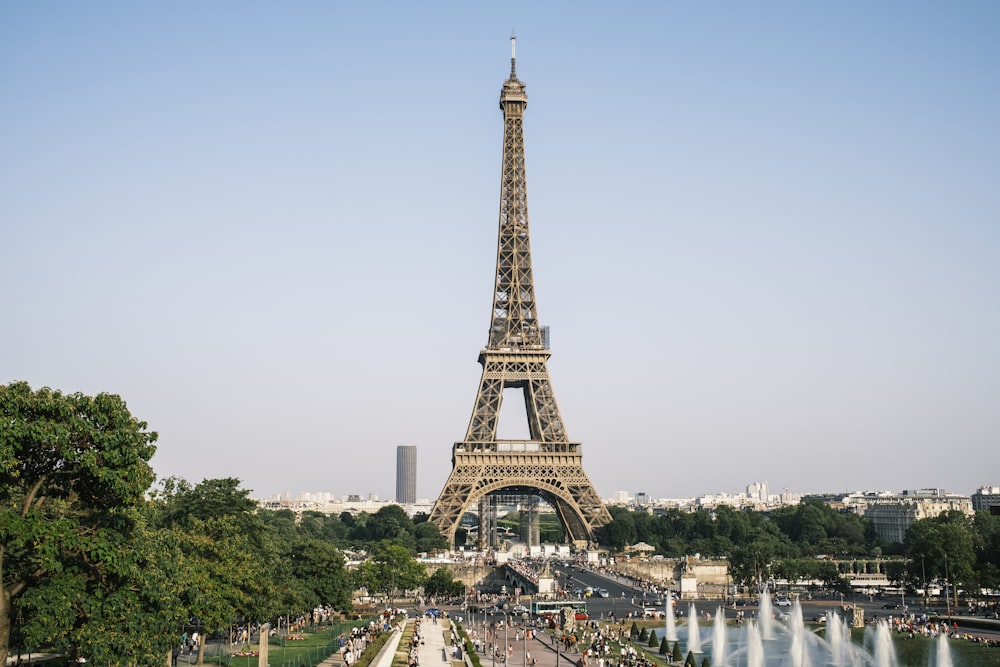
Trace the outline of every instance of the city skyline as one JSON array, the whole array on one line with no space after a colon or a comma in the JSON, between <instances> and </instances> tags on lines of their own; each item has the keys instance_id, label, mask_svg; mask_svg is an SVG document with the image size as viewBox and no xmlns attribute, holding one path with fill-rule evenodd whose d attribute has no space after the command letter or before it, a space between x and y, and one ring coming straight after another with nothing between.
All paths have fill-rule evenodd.
<instances>
[{"instance_id":1,"label":"city skyline","mask_svg":"<svg viewBox=\"0 0 1000 667\"><path fill-rule=\"evenodd\" d=\"M178 3L165 7L102 2L81 5L0 5L0 142L0 260L9 279L0 344L0 380L86 393L115 392L160 436L152 465L160 477L237 478L256 496L346 484L392 498L392 452L400 442L419 447L417 496L437 493L448 476L452 444L465 434L489 323L502 129L496 98L509 69L509 29L518 34L518 71L529 97L524 133L539 321L551 329L551 379L570 438L582 442L583 465L602 498L621 488L680 498L761 479L799 493L851 489L940 487L960 492L997 481L972 479L977 468L996 469L1000 418L1000 190L1000 89L994 71L1000 6L986 2L749 6L517 4L500 7L374 7L315 3L287 6ZM501 422L502 434L523 438L523 424Z\"/></svg>"},{"instance_id":2,"label":"city skyline","mask_svg":"<svg viewBox=\"0 0 1000 667\"><path fill-rule=\"evenodd\" d=\"M708 498L742 497L764 501L768 498L779 498L787 494L797 502L803 497L829 496L892 495L932 491L960 495L973 498L979 493L991 498L1000 496L1000 486L980 485L968 493L963 489L948 489L941 487L871 488L830 489L793 492L790 486L772 487L765 481L748 483L742 491L729 489L715 489L696 493L686 496L668 496L644 489L626 490L617 490L601 497L610 504L631 504L640 495L646 496L651 503ZM296 491L282 490L265 496L251 494L257 500L307 501L323 503L347 501L365 503L370 502L407 505L434 503L436 497L418 494L412 502L401 502L392 497L382 497L378 493L355 490L340 493L330 490ZM753 488L762 483L765 491L763 496L758 495L759 488ZM768 487L773 493L767 493Z\"/></svg>"}]
</instances>

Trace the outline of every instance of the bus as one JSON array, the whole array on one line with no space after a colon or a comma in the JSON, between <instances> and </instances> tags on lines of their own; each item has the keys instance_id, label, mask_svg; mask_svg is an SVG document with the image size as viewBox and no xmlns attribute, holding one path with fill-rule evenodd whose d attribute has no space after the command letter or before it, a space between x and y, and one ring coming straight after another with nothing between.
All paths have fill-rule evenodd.
<instances>
[{"instance_id":1,"label":"bus","mask_svg":"<svg viewBox=\"0 0 1000 667\"><path fill-rule=\"evenodd\" d=\"M566 608L574 611L574 617L578 620L584 620L588 619L586 602L581 600L537 600L532 603L532 613L538 617L554 616L560 613L562 609Z\"/></svg>"}]
</instances>

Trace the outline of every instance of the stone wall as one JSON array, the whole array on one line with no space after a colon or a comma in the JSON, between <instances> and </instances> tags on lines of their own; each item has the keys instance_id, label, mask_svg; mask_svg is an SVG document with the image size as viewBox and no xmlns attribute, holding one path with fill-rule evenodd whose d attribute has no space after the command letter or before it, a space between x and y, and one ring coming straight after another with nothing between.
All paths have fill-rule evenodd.
<instances>
[{"instance_id":1,"label":"stone wall","mask_svg":"<svg viewBox=\"0 0 1000 667\"><path fill-rule=\"evenodd\" d=\"M481 582L497 580L502 583L503 575L500 568L492 565L487 566L464 562L454 563L425 563L428 577L441 568L445 568L451 571L453 579L463 582L467 589Z\"/></svg>"},{"instance_id":2,"label":"stone wall","mask_svg":"<svg viewBox=\"0 0 1000 667\"><path fill-rule=\"evenodd\" d=\"M713 560L688 558L683 559L643 560L618 561L613 569L624 575L677 591L681 590L681 578L689 579L692 574L696 582L687 582L685 599L710 599L721 598L724 594L725 588L730 582L728 578L728 561L724 559Z\"/></svg>"}]
</instances>

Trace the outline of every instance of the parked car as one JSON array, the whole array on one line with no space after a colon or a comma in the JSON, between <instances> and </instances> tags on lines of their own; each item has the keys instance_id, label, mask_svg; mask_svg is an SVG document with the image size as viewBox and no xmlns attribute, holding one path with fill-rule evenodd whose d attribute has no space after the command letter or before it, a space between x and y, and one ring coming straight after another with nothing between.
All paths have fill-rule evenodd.
<instances>
[{"instance_id":1,"label":"parked car","mask_svg":"<svg viewBox=\"0 0 1000 667\"><path fill-rule=\"evenodd\" d=\"M898 603L886 603L881 606L881 609L890 610L895 609L899 609L901 605Z\"/></svg>"},{"instance_id":2,"label":"parked car","mask_svg":"<svg viewBox=\"0 0 1000 667\"><path fill-rule=\"evenodd\" d=\"M581 611L577 610L575 614L575 620L580 621L584 621L589 619L588 613Z\"/></svg>"},{"instance_id":3,"label":"parked car","mask_svg":"<svg viewBox=\"0 0 1000 667\"><path fill-rule=\"evenodd\" d=\"M782 596L775 599L774 604L780 607L792 606L791 600L786 597Z\"/></svg>"},{"instance_id":4,"label":"parked car","mask_svg":"<svg viewBox=\"0 0 1000 667\"><path fill-rule=\"evenodd\" d=\"M822 612L814 617L814 623L826 623L828 618L827 612Z\"/></svg>"},{"instance_id":5,"label":"parked car","mask_svg":"<svg viewBox=\"0 0 1000 667\"><path fill-rule=\"evenodd\" d=\"M528 613L529 609L522 605L517 605L510 609L510 613L519 615L524 613Z\"/></svg>"}]
</instances>

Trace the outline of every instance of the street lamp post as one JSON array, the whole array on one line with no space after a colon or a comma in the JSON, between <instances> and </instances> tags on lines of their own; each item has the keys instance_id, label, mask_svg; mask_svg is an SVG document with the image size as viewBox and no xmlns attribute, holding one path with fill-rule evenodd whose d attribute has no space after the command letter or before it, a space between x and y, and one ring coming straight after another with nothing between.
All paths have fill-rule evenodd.
<instances>
[{"instance_id":1,"label":"street lamp post","mask_svg":"<svg viewBox=\"0 0 1000 667\"><path fill-rule=\"evenodd\" d=\"M950 617L951 613L950 605L951 599L949 593L949 583L950 585L948 570L948 564L947 555L945 552L944 556L945 574L946 574L945 581L945 589L946 603L947 613Z\"/></svg>"},{"instance_id":2,"label":"street lamp post","mask_svg":"<svg viewBox=\"0 0 1000 667\"><path fill-rule=\"evenodd\" d=\"M928 601L927 582L926 576L924 556L921 556L922 575L923 591L923 605L925 609L928 605Z\"/></svg>"},{"instance_id":3,"label":"street lamp post","mask_svg":"<svg viewBox=\"0 0 1000 667\"><path fill-rule=\"evenodd\" d=\"M523 648L523 663L522 661L523 667L527 667L527 638L528 628L527 624L529 616L528 612L523 612L522 615Z\"/></svg>"},{"instance_id":4,"label":"street lamp post","mask_svg":"<svg viewBox=\"0 0 1000 667\"><path fill-rule=\"evenodd\" d=\"M505 619L504 626L505 634L504 632L505 642L503 649L504 651L504 663L506 664L509 656L508 653L509 640L508 631L509 626L508 605L504 603L503 607L504 619Z\"/></svg>"}]
</instances>

